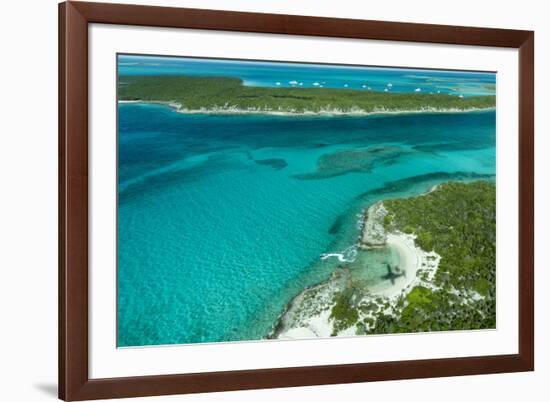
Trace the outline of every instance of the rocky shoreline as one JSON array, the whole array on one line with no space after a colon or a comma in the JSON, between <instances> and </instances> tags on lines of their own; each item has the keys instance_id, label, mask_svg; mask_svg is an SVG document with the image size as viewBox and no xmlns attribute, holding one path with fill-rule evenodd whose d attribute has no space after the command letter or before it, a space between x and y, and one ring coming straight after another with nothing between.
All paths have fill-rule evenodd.
<instances>
[{"instance_id":1,"label":"rocky shoreline","mask_svg":"<svg viewBox=\"0 0 550 402\"><path fill-rule=\"evenodd\" d=\"M119 100L118 102L122 104L127 103L146 103L164 105L169 107L179 113L188 114L232 115L264 115L287 116L359 116L382 115L413 114L429 113L433 114L446 113L459 113L478 112L494 110L494 107L449 108L447 107L422 107L411 109L395 109L379 107L367 110L357 107L353 107L348 109L333 107L328 107L317 110L299 110L291 108L282 107L276 108L254 107L243 108L236 105L226 105L211 107L189 108L175 101L135 100Z\"/></svg>"},{"instance_id":2,"label":"rocky shoreline","mask_svg":"<svg viewBox=\"0 0 550 402\"><path fill-rule=\"evenodd\" d=\"M367 249L371 247L381 247L386 245L387 237L384 227L384 219L387 213L382 200L368 207L366 214L361 237L357 245L362 249Z\"/></svg>"}]
</instances>

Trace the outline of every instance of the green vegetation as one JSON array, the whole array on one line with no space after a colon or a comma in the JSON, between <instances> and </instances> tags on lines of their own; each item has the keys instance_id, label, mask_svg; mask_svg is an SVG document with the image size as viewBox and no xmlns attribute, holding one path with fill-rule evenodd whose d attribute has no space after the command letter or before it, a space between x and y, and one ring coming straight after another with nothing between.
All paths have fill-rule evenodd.
<instances>
[{"instance_id":1,"label":"green vegetation","mask_svg":"<svg viewBox=\"0 0 550 402\"><path fill-rule=\"evenodd\" d=\"M417 235L416 243L424 250L437 252L441 257L438 270L433 282L433 289L417 285L407 296L405 306L402 310L396 308L393 315L380 315L371 333L406 332L422 332L426 331L489 328L496 328L495 285L496 222L495 218L496 198L495 185L491 182L480 181L469 183L449 183L441 185L437 190L425 196L384 201L390 219L385 220L386 229L412 232Z\"/></svg>"},{"instance_id":2,"label":"green vegetation","mask_svg":"<svg viewBox=\"0 0 550 402\"><path fill-rule=\"evenodd\" d=\"M363 90L318 88L276 88L244 86L240 79L226 77L156 76L130 76L119 79L118 94L120 100L134 100L176 103L189 110L212 110L236 108L240 110L273 111L301 113L306 111L315 112L326 110L346 112L355 111L369 112L383 110L420 110L428 108L441 110L450 109L458 109L487 108L495 106L495 96L479 96L465 98L444 94L411 93L407 94L379 92Z\"/></svg>"},{"instance_id":3,"label":"green vegetation","mask_svg":"<svg viewBox=\"0 0 550 402\"><path fill-rule=\"evenodd\" d=\"M407 301L411 304L429 304L431 301L431 291L427 288L420 286L416 286L407 296Z\"/></svg>"},{"instance_id":4,"label":"green vegetation","mask_svg":"<svg viewBox=\"0 0 550 402\"><path fill-rule=\"evenodd\" d=\"M496 194L494 182L479 181L466 184L457 182L440 185L438 189L425 196L401 199L388 200L383 203L393 221L387 225L387 229L392 230L406 228L413 231L417 236L416 243L426 251L434 250L442 257L435 280L436 286L459 289L474 289L483 296L490 296L494 288L488 285L494 283L495 275L496 222L495 217Z\"/></svg>"},{"instance_id":5,"label":"green vegetation","mask_svg":"<svg viewBox=\"0 0 550 402\"><path fill-rule=\"evenodd\" d=\"M334 305L332 308L330 317L334 322L333 326L334 334L335 335L339 332L348 328L355 324L359 317L358 310L354 303L354 288L348 288L335 294L333 299Z\"/></svg>"}]
</instances>

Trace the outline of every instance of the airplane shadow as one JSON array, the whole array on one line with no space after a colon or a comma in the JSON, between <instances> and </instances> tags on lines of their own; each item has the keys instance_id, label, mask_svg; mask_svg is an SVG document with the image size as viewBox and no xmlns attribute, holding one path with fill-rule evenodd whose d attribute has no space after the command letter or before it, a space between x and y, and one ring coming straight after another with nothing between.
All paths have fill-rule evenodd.
<instances>
[{"instance_id":1,"label":"airplane shadow","mask_svg":"<svg viewBox=\"0 0 550 402\"><path fill-rule=\"evenodd\" d=\"M406 276L406 272L401 270L399 267L391 268L390 264L386 264L387 272L388 270L387 274L381 276L381 279L388 280L390 280L393 286L395 284L395 280L400 277L404 277Z\"/></svg>"}]
</instances>

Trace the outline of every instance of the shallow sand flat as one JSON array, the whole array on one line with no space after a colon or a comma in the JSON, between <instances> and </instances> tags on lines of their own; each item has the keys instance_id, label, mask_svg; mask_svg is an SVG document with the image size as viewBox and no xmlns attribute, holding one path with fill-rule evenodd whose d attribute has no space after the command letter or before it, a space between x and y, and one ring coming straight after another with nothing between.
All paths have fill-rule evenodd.
<instances>
[{"instance_id":1,"label":"shallow sand flat","mask_svg":"<svg viewBox=\"0 0 550 402\"><path fill-rule=\"evenodd\" d=\"M298 327L300 328L293 328L283 333L278 336L278 339L288 339L286 340L293 339L301 339L316 338L319 336L309 328L302 327Z\"/></svg>"},{"instance_id":2,"label":"shallow sand flat","mask_svg":"<svg viewBox=\"0 0 550 402\"><path fill-rule=\"evenodd\" d=\"M318 315L310 317L307 321L307 326L292 328L282 333L278 337L278 339L302 339L313 338L330 337L333 331L332 324L330 317L330 311L325 311Z\"/></svg>"}]
</instances>

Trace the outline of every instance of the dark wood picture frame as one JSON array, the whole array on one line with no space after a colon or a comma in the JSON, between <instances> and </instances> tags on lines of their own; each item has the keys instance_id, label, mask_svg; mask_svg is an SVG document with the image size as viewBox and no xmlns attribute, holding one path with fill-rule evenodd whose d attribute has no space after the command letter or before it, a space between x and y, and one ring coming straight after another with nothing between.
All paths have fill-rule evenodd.
<instances>
[{"instance_id":1,"label":"dark wood picture frame","mask_svg":"<svg viewBox=\"0 0 550 402\"><path fill-rule=\"evenodd\" d=\"M527 31L342 19L128 5L75 2L66 2L59 5L59 398L66 400L79 400L176 394L390 380L525 371L534 371L534 80L534 32ZM318 366L100 379L90 379L88 371L88 95L88 26L95 23L297 35L501 47L519 49L519 262L519 354L355 364Z\"/></svg>"}]
</instances>

